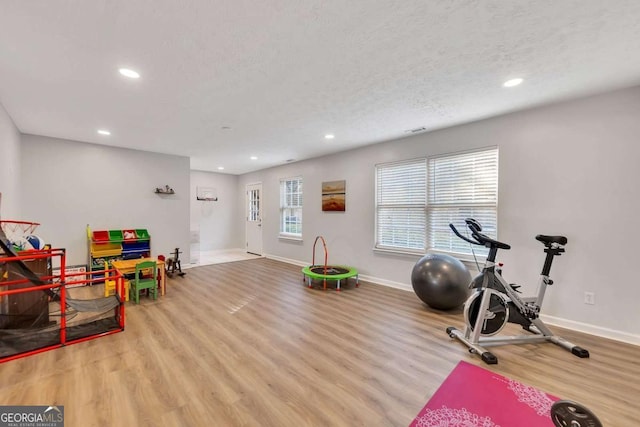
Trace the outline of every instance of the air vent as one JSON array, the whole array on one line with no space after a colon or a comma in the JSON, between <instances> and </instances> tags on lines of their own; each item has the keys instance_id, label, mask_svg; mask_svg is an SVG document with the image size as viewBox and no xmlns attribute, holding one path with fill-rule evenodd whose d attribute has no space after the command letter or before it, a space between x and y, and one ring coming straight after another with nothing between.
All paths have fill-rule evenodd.
<instances>
[{"instance_id":1,"label":"air vent","mask_svg":"<svg viewBox=\"0 0 640 427\"><path fill-rule=\"evenodd\" d=\"M421 127L412 129L406 131L406 133L411 133L413 134L425 132L427 129L424 127Z\"/></svg>"}]
</instances>

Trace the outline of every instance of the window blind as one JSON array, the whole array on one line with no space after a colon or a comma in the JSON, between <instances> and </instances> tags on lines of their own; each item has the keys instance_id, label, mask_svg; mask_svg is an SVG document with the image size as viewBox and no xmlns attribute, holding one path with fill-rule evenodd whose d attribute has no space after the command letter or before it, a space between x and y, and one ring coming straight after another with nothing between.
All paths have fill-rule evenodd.
<instances>
[{"instance_id":1,"label":"window blind","mask_svg":"<svg viewBox=\"0 0 640 427\"><path fill-rule=\"evenodd\" d=\"M383 249L395 249L424 251L426 240L426 222L425 211L427 198L426 191L426 159L380 165L376 166L376 247Z\"/></svg>"},{"instance_id":2,"label":"window blind","mask_svg":"<svg viewBox=\"0 0 640 427\"><path fill-rule=\"evenodd\" d=\"M302 215L303 193L303 183L301 177L297 177L280 180L280 234L285 236L302 237Z\"/></svg>"},{"instance_id":3,"label":"window blind","mask_svg":"<svg viewBox=\"0 0 640 427\"><path fill-rule=\"evenodd\" d=\"M427 207L428 245L429 249L465 254L471 254L471 246L453 234L449 227L449 223L453 223L461 231L466 230L464 219L472 216L482 224L484 233L493 238L497 238L498 174L498 148L493 148L485 150L428 158L428 194ZM475 253L486 254L488 250L479 246L474 246Z\"/></svg>"}]
</instances>

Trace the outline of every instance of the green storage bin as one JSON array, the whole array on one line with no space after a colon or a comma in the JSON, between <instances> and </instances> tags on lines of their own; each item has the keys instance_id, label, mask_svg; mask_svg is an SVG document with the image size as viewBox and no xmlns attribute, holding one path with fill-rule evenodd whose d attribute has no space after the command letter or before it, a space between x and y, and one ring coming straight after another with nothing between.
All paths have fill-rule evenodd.
<instances>
[{"instance_id":1,"label":"green storage bin","mask_svg":"<svg viewBox=\"0 0 640 427\"><path fill-rule=\"evenodd\" d=\"M148 231L145 229L136 229L135 231L136 235L139 240L148 240L150 237Z\"/></svg>"},{"instance_id":2,"label":"green storage bin","mask_svg":"<svg viewBox=\"0 0 640 427\"><path fill-rule=\"evenodd\" d=\"M123 234L122 230L109 230L109 241L112 242L121 242L123 239Z\"/></svg>"}]
</instances>

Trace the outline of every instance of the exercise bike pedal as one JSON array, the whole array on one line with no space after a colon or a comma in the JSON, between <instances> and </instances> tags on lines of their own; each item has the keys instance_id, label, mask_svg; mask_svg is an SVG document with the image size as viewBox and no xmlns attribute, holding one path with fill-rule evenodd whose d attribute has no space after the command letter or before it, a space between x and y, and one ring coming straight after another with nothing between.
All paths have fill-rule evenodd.
<instances>
[{"instance_id":1,"label":"exercise bike pedal","mask_svg":"<svg viewBox=\"0 0 640 427\"><path fill-rule=\"evenodd\" d=\"M575 346L571 348L572 355L573 354L580 358L589 358L590 356L589 351L585 349L578 346Z\"/></svg>"},{"instance_id":2,"label":"exercise bike pedal","mask_svg":"<svg viewBox=\"0 0 640 427\"><path fill-rule=\"evenodd\" d=\"M487 364L497 364L498 362L498 360L496 356L490 352L485 352L481 354L481 356L482 360Z\"/></svg>"}]
</instances>

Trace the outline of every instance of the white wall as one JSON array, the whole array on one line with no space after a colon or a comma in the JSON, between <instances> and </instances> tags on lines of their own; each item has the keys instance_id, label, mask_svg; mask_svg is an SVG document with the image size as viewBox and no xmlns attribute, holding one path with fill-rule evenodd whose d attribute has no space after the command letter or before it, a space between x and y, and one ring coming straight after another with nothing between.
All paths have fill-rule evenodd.
<instances>
[{"instance_id":1,"label":"white wall","mask_svg":"<svg viewBox=\"0 0 640 427\"><path fill-rule=\"evenodd\" d=\"M20 207L21 199L19 184L21 148L20 144L21 140L19 132L12 120L4 108L0 103L0 192L2 195L0 210L0 219L22 220Z\"/></svg>"},{"instance_id":2,"label":"white wall","mask_svg":"<svg viewBox=\"0 0 640 427\"><path fill-rule=\"evenodd\" d=\"M541 244L533 239L536 234L565 234L568 238L567 253L556 260L551 277L557 282L548 291L543 311L554 318L557 323L640 343L640 287L636 283L633 259L637 244L637 214L640 210L637 183L640 179L640 146L637 142L640 131L640 86L630 89L498 117L321 158L291 164L241 176L238 184L240 189L250 182L263 182L263 226L264 251L268 255L306 263L311 263L313 241L316 235L323 235L328 244L331 263L354 265L362 274L382 282L410 289L410 273L417 257L384 254L374 251L374 166L378 163L421 157L496 145L500 148L499 192L499 238L511 244L513 250L500 253L498 259L506 263L504 275L510 281L525 284L525 293L534 293L544 256ZM281 178L302 175L304 180L303 243L295 243L278 239L278 183ZM321 208L321 181L347 180L347 209L345 213L322 213ZM596 305L583 304L584 291L596 292ZM245 197L239 191L237 203L240 207Z\"/></svg>"},{"instance_id":3,"label":"white wall","mask_svg":"<svg viewBox=\"0 0 640 427\"><path fill-rule=\"evenodd\" d=\"M200 238L200 251L224 249L243 248L242 243L244 236L237 233L238 226L237 222L242 218L242 212L238 212L236 203L238 191L238 176L200 171L191 171L190 198L191 220L191 231L198 231ZM196 201L196 187L206 187L215 189L219 201Z\"/></svg>"},{"instance_id":4,"label":"white wall","mask_svg":"<svg viewBox=\"0 0 640 427\"><path fill-rule=\"evenodd\" d=\"M55 247L66 247L68 264L86 264L88 255L86 225L90 225L93 230L108 229L147 228L151 236L152 255L167 254L176 247L180 247L184 254L184 259L189 259L189 159L185 157L166 155L31 135L23 135L21 187L23 193L22 204L23 218L42 223L36 233ZM155 188L168 185L175 190L175 195L159 195L154 193Z\"/></svg>"}]
</instances>

